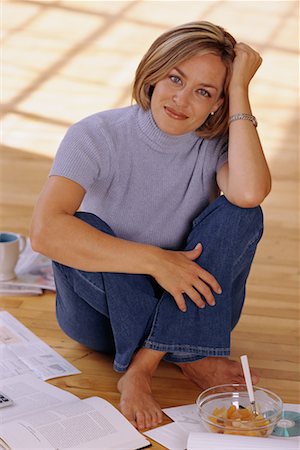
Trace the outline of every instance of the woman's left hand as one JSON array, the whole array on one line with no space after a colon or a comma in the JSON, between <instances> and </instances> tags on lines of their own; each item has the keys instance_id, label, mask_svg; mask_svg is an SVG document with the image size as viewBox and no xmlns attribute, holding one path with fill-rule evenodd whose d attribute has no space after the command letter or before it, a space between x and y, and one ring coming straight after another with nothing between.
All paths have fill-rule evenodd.
<instances>
[{"instance_id":1,"label":"woman's left hand","mask_svg":"<svg viewBox=\"0 0 300 450\"><path fill-rule=\"evenodd\" d=\"M232 76L230 82L229 89L240 87L247 88L251 80L258 69L262 63L262 59L258 52L257 52L245 43L237 43L234 48L236 55L233 62L233 67Z\"/></svg>"}]
</instances>

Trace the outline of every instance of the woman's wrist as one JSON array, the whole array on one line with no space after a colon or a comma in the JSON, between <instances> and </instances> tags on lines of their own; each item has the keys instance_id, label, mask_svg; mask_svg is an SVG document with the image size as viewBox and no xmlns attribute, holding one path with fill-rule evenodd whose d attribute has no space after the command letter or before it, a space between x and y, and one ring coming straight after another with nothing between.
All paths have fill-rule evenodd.
<instances>
[{"instance_id":1,"label":"woman's wrist","mask_svg":"<svg viewBox=\"0 0 300 450\"><path fill-rule=\"evenodd\" d=\"M164 250L159 247L155 246L147 245L144 250L143 259L142 265L144 270L143 273L147 274L155 278L159 275Z\"/></svg>"},{"instance_id":2,"label":"woman's wrist","mask_svg":"<svg viewBox=\"0 0 300 450\"><path fill-rule=\"evenodd\" d=\"M247 85L233 83L233 84L230 83L228 92L229 94L229 100L231 100L233 98L248 98L249 94L249 86Z\"/></svg>"},{"instance_id":3,"label":"woman's wrist","mask_svg":"<svg viewBox=\"0 0 300 450\"><path fill-rule=\"evenodd\" d=\"M236 86L231 92L229 95L229 116L233 116L233 115L241 113L248 114L252 114L249 98L248 93L248 89L242 88L240 86Z\"/></svg>"}]
</instances>

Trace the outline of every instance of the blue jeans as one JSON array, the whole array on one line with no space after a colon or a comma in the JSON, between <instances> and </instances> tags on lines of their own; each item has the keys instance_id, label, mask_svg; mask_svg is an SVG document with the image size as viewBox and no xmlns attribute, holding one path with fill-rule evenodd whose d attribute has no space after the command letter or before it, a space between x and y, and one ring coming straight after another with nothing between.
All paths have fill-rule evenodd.
<instances>
[{"instance_id":1,"label":"blue jeans","mask_svg":"<svg viewBox=\"0 0 300 450\"><path fill-rule=\"evenodd\" d=\"M114 369L121 372L126 370L135 351L142 347L166 352L164 359L171 362L186 362L193 361L209 356L227 356L230 352L230 334L238 321L244 304L246 282L257 245L263 233L263 215L260 207L252 208L241 208L229 203L225 197L221 196L207 207L194 221L184 250L192 250L198 242L202 242L203 250L196 262L215 276L222 288L222 295L215 294L216 305L212 307L208 305L203 309L199 308L185 295L187 311L181 312L170 294L162 289L151 276L122 273L102 273L81 271L53 262L57 294L56 302L58 322L67 335L79 342L97 351L115 354ZM110 227L98 217L90 213L78 212L76 216L103 232L114 235Z\"/></svg>"}]
</instances>

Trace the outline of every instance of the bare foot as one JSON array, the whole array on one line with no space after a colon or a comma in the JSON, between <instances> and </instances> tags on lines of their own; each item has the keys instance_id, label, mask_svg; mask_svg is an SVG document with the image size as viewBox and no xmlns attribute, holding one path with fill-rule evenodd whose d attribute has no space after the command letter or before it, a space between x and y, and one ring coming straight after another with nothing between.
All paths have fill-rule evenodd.
<instances>
[{"instance_id":1,"label":"bare foot","mask_svg":"<svg viewBox=\"0 0 300 450\"><path fill-rule=\"evenodd\" d=\"M185 376L197 384L200 388L205 389L220 384L245 383L242 367L240 363L235 361L230 360L224 357L205 357L203 359L187 363L176 363L181 369ZM253 384L257 384L259 380L258 374L252 370L251 372Z\"/></svg>"},{"instance_id":2,"label":"bare foot","mask_svg":"<svg viewBox=\"0 0 300 450\"><path fill-rule=\"evenodd\" d=\"M162 412L160 406L153 398L151 390L151 374L144 371L133 368L129 368L127 372L121 377L118 383L118 389L121 394L120 405L121 411L125 416L136 428L141 429L153 427L157 426L162 420Z\"/></svg>"},{"instance_id":3,"label":"bare foot","mask_svg":"<svg viewBox=\"0 0 300 450\"><path fill-rule=\"evenodd\" d=\"M152 377L158 365L165 353L150 349L140 348L134 356L132 361L126 373L120 379L118 383L118 389L121 394L120 405L121 411L134 426L140 429L153 427L158 425L162 420L163 414L159 405L153 398L151 388L151 383Z\"/></svg>"}]
</instances>

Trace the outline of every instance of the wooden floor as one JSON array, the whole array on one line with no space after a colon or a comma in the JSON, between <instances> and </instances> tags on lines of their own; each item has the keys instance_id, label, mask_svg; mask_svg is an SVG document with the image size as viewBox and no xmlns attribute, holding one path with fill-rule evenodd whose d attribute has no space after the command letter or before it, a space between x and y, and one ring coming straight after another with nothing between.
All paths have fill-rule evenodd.
<instances>
[{"instance_id":1,"label":"wooden floor","mask_svg":"<svg viewBox=\"0 0 300 450\"><path fill-rule=\"evenodd\" d=\"M232 357L238 359L241 354L247 353L252 366L260 370L261 376L260 385L275 391L285 402L299 403L299 225L298 122L298 1L229 2L223 1L48 1L20 1L2 1L5 30L3 38L3 88L1 174L1 229L28 234L33 205L46 178L59 142L70 123L96 111L130 104L130 84L138 61L154 38L168 27L197 19L207 20L223 25L241 40L248 42L262 53L264 63L252 85L253 110L259 121L259 130L273 177L273 191L263 204L265 219L265 234L257 254L249 280L246 302L242 317L232 336ZM51 383L68 390L82 398L98 394L117 406L119 398L116 385L119 375L113 371L111 358L91 351L68 338L59 328L55 319L55 297L51 292L39 297L0 298L0 307L8 311L80 370L80 375L55 379ZM199 393L197 387L188 382L174 366L162 363L154 379L154 395L163 407L193 403ZM164 448L155 443L154 449Z\"/></svg>"}]
</instances>

